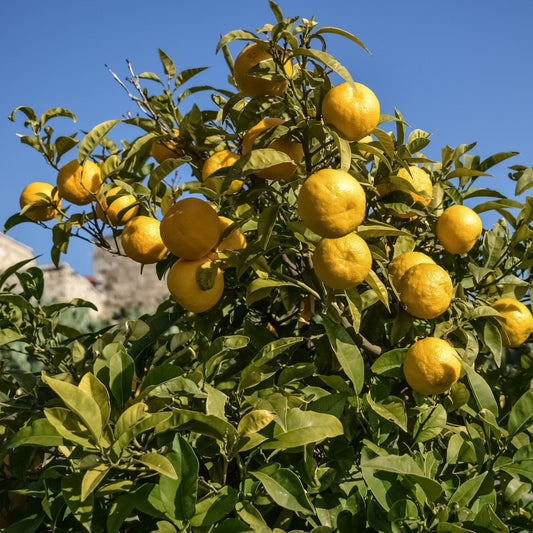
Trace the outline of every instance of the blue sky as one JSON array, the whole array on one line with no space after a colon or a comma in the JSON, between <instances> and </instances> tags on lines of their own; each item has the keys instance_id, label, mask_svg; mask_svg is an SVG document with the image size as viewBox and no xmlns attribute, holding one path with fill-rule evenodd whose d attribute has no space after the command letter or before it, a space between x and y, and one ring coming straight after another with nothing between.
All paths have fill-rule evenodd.
<instances>
[{"instance_id":1,"label":"blue sky","mask_svg":"<svg viewBox=\"0 0 533 533\"><path fill-rule=\"evenodd\" d=\"M358 36L372 52L371 57L349 41L332 35L327 50L340 60L357 80L371 87L380 100L382 113L392 114L397 107L410 125L432 133L432 144L424 151L428 157L439 157L441 146L478 141L475 151L483 157L499 151L520 151L509 164L533 165L533 68L530 24L533 19L533 3L528 0L493 1L427 1L279 0L285 15L315 16L321 25L342 27ZM131 60L137 72L161 70L156 49L162 48L175 62L179 70L197 66L211 66L197 81L222 87L227 74L223 57L214 53L220 35L237 28L253 29L273 20L267 1L203 1L191 2L163 0L152 2L129 0L80 2L60 0L20 0L2 4L0 28L0 65L2 74L0 106L0 144L2 161L0 207L1 222L18 210L18 199L23 186L33 181L55 182L56 174L33 149L21 144L15 134L23 132L23 114L13 123L6 119L12 109L20 105L32 106L39 114L51 107L65 107L79 116L76 124L60 117L51 123L58 133L67 134L90 129L96 124L137 110L106 70L106 64L121 76L126 76L125 59ZM50 262L51 233L31 224L22 224L7 234L31 246L42 264ZM66 260L83 275L91 272L91 249L88 243L73 241ZM495 168L492 186L511 195L505 163ZM235 56L242 45L238 44L232 49Z\"/></svg>"}]
</instances>

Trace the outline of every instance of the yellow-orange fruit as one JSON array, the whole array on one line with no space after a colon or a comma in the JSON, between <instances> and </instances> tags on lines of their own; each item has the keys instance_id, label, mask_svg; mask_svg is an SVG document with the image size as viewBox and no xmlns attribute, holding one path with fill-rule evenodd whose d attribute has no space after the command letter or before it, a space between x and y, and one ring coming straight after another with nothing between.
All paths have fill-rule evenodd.
<instances>
[{"instance_id":1,"label":"yellow-orange fruit","mask_svg":"<svg viewBox=\"0 0 533 533\"><path fill-rule=\"evenodd\" d=\"M358 141L370 134L378 124L380 116L380 104L374 93L364 84L344 82L330 89L324 98L322 105L322 114L324 122L332 125L342 132L349 141Z\"/></svg>"},{"instance_id":2,"label":"yellow-orange fruit","mask_svg":"<svg viewBox=\"0 0 533 533\"><path fill-rule=\"evenodd\" d=\"M449 252L453 254L464 254L470 251L477 241L482 232L482 222L479 216L471 209L463 205L454 205L449 207L442 213L437 222L436 229L436 234L439 241L444 248Z\"/></svg>"},{"instance_id":3,"label":"yellow-orange fruit","mask_svg":"<svg viewBox=\"0 0 533 533\"><path fill-rule=\"evenodd\" d=\"M91 161L87 160L81 166L77 160L72 160L60 169L57 178L57 189L60 197L76 205L82 206L90 203L95 200L95 196L101 187L102 183L100 167Z\"/></svg>"},{"instance_id":4,"label":"yellow-orange fruit","mask_svg":"<svg viewBox=\"0 0 533 533\"><path fill-rule=\"evenodd\" d=\"M214 180L210 176L221 168L230 167L240 158L240 156L228 150L224 150L217 152L208 158L205 162L202 168L202 180L206 186L213 190L215 190ZM225 194L233 194L239 191L243 185L243 181L239 180L232 180L229 187L225 192Z\"/></svg>"},{"instance_id":5,"label":"yellow-orange fruit","mask_svg":"<svg viewBox=\"0 0 533 533\"><path fill-rule=\"evenodd\" d=\"M343 236L355 230L363 220L366 212L366 197L363 189L357 180L345 171L336 169L322 169L308 177L300 190L297 201L298 207L298 213L303 222L313 231L321 236L331 238Z\"/></svg>"},{"instance_id":6,"label":"yellow-orange fruit","mask_svg":"<svg viewBox=\"0 0 533 533\"><path fill-rule=\"evenodd\" d=\"M35 204L26 210L24 215L31 220L36 221L48 221L55 217L61 205L61 201L57 193L52 191L54 188L51 184L43 182L33 182L26 186L22 191L19 202L22 210L27 204ZM41 197L45 194L46 198Z\"/></svg>"},{"instance_id":7,"label":"yellow-orange fruit","mask_svg":"<svg viewBox=\"0 0 533 533\"><path fill-rule=\"evenodd\" d=\"M182 259L178 260L171 268L168 273L167 282L168 289L179 304L185 309L191 312L198 313L206 311L214 306L218 302L222 295L224 288L224 280L222 272L206 256L197 260L189 261ZM205 268L204 272L198 271ZM209 271L212 267L213 271Z\"/></svg>"},{"instance_id":8,"label":"yellow-orange fruit","mask_svg":"<svg viewBox=\"0 0 533 533\"><path fill-rule=\"evenodd\" d=\"M506 319L506 323L502 325L502 337L503 345L507 347L517 347L525 343L533 331L533 316L527 306L515 299L511 298L502 298L493 303L492 307L496 310Z\"/></svg>"},{"instance_id":9,"label":"yellow-orange fruit","mask_svg":"<svg viewBox=\"0 0 533 533\"><path fill-rule=\"evenodd\" d=\"M160 222L155 218L144 216L137 216L128 221L124 227L121 236L122 245L125 255L142 264L150 264L158 262L165 256L168 251L161 238L160 231Z\"/></svg>"},{"instance_id":10,"label":"yellow-orange fruit","mask_svg":"<svg viewBox=\"0 0 533 533\"><path fill-rule=\"evenodd\" d=\"M262 61L273 59L268 50L266 43L254 43L248 45L240 52L235 61L234 66L234 79L241 93L248 97L263 96L281 96L286 90L289 83L285 80L269 80L253 74L248 71ZM288 77L292 76L293 70L290 60L284 63L284 71Z\"/></svg>"},{"instance_id":11,"label":"yellow-orange fruit","mask_svg":"<svg viewBox=\"0 0 533 533\"><path fill-rule=\"evenodd\" d=\"M194 197L189 197L178 201L168 210L161 221L160 230L161 238L168 249L176 256L189 260L199 259L207 255L217 244L220 238L221 231L218 215L208 202Z\"/></svg>"},{"instance_id":12,"label":"yellow-orange fruit","mask_svg":"<svg viewBox=\"0 0 533 533\"><path fill-rule=\"evenodd\" d=\"M169 136L168 138L160 139L156 141L152 144L151 150L151 154L154 159L160 164L168 159L178 158L183 156L183 151L178 147L178 143L173 139ZM173 129L174 136L177 137L179 136L179 129Z\"/></svg>"},{"instance_id":13,"label":"yellow-orange fruit","mask_svg":"<svg viewBox=\"0 0 533 533\"><path fill-rule=\"evenodd\" d=\"M99 193L97 196L96 213L100 220L113 226L119 226L123 225L135 216L138 211L137 199L132 194L127 194L119 187L114 187L104 194Z\"/></svg>"}]
</instances>

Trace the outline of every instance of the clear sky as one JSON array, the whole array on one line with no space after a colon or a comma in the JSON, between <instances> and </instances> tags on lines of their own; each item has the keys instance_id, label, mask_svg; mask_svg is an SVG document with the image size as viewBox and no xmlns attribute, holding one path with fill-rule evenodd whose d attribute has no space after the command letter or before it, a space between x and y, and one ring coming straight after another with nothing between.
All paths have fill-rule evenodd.
<instances>
[{"instance_id":1,"label":"clear sky","mask_svg":"<svg viewBox=\"0 0 533 533\"><path fill-rule=\"evenodd\" d=\"M483 157L499 151L520 151L509 164L533 165L533 69L531 35L533 4L530 0L439 1L279 0L284 15L315 16L321 25L342 27L358 36L372 52L371 56L349 41L332 35L327 49L349 69L355 79L369 86L380 99L382 113L392 114L397 107L411 126L432 132L432 142L424 152L429 157L439 158L441 146L478 142L475 152ZM13 108L21 105L32 106L39 114L52 107L65 107L78 115L77 124L61 117L50 123L62 135L90 129L100 122L138 110L106 70L105 65L125 77L125 59L131 60L137 72L148 71L161 72L157 49L161 48L174 60L179 70L197 66L212 67L196 79L199 83L223 86L227 74L223 58L214 52L220 35L237 28L254 29L274 20L266 0L195 1L163 0L152 1L126 0L79 2L68 0L2 2L0 26L0 130L1 169L0 222L17 211L21 188L33 181L55 182L56 174L33 149L20 143L15 134L23 132L23 114L13 124L7 118ZM29 222L13 229L7 234L31 246L42 264L50 262L51 233ZM66 260L83 275L91 272L91 249L88 243L73 241ZM495 168L492 187L501 189L507 173L505 163ZM243 45L238 43L232 49L235 56ZM504 190L512 197L511 186Z\"/></svg>"}]
</instances>

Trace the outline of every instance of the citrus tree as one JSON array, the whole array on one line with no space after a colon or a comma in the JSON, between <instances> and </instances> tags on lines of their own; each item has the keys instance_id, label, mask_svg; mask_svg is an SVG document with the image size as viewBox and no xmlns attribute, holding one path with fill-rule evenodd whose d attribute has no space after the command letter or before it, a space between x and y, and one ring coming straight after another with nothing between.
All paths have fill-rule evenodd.
<instances>
[{"instance_id":1,"label":"citrus tree","mask_svg":"<svg viewBox=\"0 0 533 533\"><path fill-rule=\"evenodd\" d=\"M422 154L430 134L408 127L400 112L381 114L378 95L358 81L326 50L326 36L336 33L365 48L355 36L335 27L320 27L314 19L285 18L276 4L269 2L276 20L255 31L234 30L221 38L218 47L228 64L231 89L185 85L204 69L177 70L172 60L161 50L162 75L147 71L122 80L115 76L139 107L139 115L105 121L81 137L56 134L48 122L55 117L76 118L71 111L55 107L38 116L30 107L17 107L10 119L23 115L28 133L20 137L58 171L56 184L32 183L21 192L21 211L8 219L5 228L32 222L52 231L52 258L57 264L72 237L79 237L139 263L139 268L155 268L170 297L154 313L94 332L61 322L67 308L92 305L82 301L47 306L41 303L42 273L16 264L0 278L0 349L5 356L0 377L2 482L0 486L1 522L6 531L176 532L363 531L515 532L532 530L533 437L533 318L530 311L533 199L521 201L479 184L479 178L516 153L499 153L484 159L470 153L475 145L444 146L440 162ZM533 168L513 165L507 175L519 196L533 186ZM492 228L483 228L479 214L491 211L501 217ZM29 356L33 368L17 368L14 350ZM112 130L119 124L131 133L127 140L113 141ZM212 103L204 109L190 100L208 93ZM6 286L15 275L19 284Z\"/></svg>"}]
</instances>

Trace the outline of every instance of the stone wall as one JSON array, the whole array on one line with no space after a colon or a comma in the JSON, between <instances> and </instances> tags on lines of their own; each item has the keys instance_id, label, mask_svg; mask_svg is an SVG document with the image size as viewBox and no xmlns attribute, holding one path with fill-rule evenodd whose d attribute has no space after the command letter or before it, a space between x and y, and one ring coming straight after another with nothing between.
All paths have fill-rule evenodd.
<instances>
[{"instance_id":1,"label":"stone wall","mask_svg":"<svg viewBox=\"0 0 533 533\"><path fill-rule=\"evenodd\" d=\"M102 249L93 247L93 276L86 277L77 273L66 262L57 268L52 265L41 266L44 275L45 287L43 298L44 302L66 302L76 298L82 298L95 304L98 309L97 315L102 318L110 318L124 316L139 315L143 312L152 312L169 296L165 281L157 279L155 265L145 265L141 276L141 265L125 257L112 255ZM0 273L17 262L34 257L31 248L0 233ZM37 265L34 260L25 267Z\"/></svg>"},{"instance_id":2,"label":"stone wall","mask_svg":"<svg viewBox=\"0 0 533 533\"><path fill-rule=\"evenodd\" d=\"M113 255L100 248L94 247L93 252L93 276L96 287L104 297L104 306L115 314L123 312L127 314L154 311L169 295L165 280L157 279L155 265L145 265L141 273L141 265L126 257Z\"/></svg>"}]
</instances>

